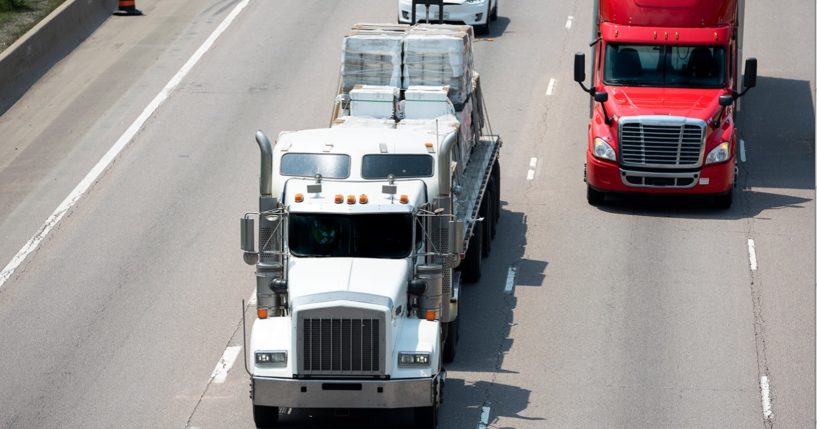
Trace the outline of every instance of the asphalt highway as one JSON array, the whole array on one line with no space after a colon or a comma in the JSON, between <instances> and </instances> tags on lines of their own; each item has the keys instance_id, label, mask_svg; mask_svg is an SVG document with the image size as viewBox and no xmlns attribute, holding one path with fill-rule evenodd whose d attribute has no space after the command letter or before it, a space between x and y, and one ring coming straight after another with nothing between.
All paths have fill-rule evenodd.
<instances>
[{"instance_id":1,"label":"asphalt highway","mask_svg":"<svg viewBox=\"0 0 817 429\"><path fill-rule=\"evenodd\" d=\"M744 57L758 58L758 85L744 99L738 122L744 144L735 205L723 212L698 199L616 197L600 208L586 204L582 174L586 141L588 96L572 81L573 53L589 52L591 9L579 1L502 0L490 35L476 39L474 51L493 130L502 136L502 213L492 255L485 260L482 281L464 288L459 352L449 370L439 428L803 428L815 425L815 3L808 0L781 3L747 0ZM242 356L241 301L251 299L255 284L253 270L240 259L238 218L257 207L258 150L252 137L258 128L273 136L284 130L327 127L336 88L342 36L356 22L395 22L397 2L384 0L137 0L144 17L112 17L0 117L0 268L13 259L135 121L139 126L47 234L0 286L0 428L254 428ZM409 428L412 415L408 411L358 410L284 410L282 428ZM204 52L198 49L216 32L220 34Z\"/></svg>"}]
</instances>

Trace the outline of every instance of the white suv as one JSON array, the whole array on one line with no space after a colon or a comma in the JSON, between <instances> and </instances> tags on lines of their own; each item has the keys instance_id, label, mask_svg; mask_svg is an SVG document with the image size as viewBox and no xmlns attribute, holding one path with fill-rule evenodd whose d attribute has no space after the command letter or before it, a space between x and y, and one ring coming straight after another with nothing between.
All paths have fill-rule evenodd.
<instances>
[{"instance_id":1,"label":"white suv","mask_svg":"<svg viewBox=\"0 0 817 429\"><path fill-rule=\"evenodd\" d=\"M474 26L475 32L479 34L488 34L490 22L497 20L498 0L444 0L443 15L443 21L450 23L462 23ZM412 23L411 11L412 0L398 0L399 13L398 22L403 23ZM426 22L426 6L421 0L417 3L415 22ZM436 22L439 18L439 11L437 5L431 5L429 9L429 22ZM434 0L428 1L433 4Z\"/></svg>"}]
</instances>

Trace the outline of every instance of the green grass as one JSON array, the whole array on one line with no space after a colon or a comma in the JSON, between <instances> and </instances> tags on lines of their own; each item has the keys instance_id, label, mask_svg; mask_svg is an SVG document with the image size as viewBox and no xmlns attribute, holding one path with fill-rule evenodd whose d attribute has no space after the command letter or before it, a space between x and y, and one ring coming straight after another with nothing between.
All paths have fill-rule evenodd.
<instances>
[{"instance_id":1,"label":"green grass","mask_svg":"<svg viewBox=\"0 0 817 429\"><path fill-rule=\"evenodd\" d=\"M27 31L38 23L57 7L67 0L0 0L0 53L4 50Z\"/></svg>"}]
</instances>

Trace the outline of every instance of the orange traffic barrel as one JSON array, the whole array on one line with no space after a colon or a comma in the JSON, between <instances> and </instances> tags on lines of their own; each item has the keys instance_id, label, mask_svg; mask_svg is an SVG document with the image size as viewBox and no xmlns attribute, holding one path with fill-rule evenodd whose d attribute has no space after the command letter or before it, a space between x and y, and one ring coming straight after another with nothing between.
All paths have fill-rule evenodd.
<instances>
[{"instance_id":1,"label":"orange traffic barrel","mask_svg":"<svg viewBox=\"0 0 817 429\"><path fill-rule=\"evenodd\" d=\"M142 12L140 10L136 9L135 0L118 0L118 10L113 14L118 15L142 15Z\"/></svg>"}]
</instances>

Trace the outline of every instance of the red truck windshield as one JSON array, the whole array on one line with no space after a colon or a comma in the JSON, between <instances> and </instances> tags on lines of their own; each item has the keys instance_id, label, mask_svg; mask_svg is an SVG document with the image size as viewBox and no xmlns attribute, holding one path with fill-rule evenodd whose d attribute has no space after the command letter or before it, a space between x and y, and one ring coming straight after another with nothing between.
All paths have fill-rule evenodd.
<instances>
[{"instance_id":1,"label":"red truck windshield","mask_svg":"<svg viewBox=\"0 0 817 429\"><path fill-rule=\"evenodd\" d=\"M719 88L724 86L726 73L725 49L721 46L638 45L630 44L610 44L606 47L604 73L604 83L608 85L693 88Z\"/></svg>"}]
</instances>

